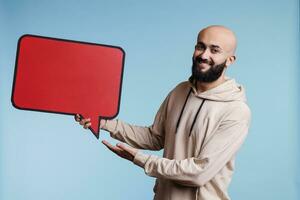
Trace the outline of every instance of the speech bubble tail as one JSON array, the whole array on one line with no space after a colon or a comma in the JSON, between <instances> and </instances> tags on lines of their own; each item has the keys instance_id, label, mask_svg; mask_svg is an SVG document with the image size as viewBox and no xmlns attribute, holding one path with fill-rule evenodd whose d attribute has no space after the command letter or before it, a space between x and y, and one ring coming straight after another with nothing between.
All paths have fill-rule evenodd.
<instances>
[{"instance_id":1,"label":"speech bubble tail","mask_svg":"<svg viewBox=\"0 0 300 200\"><path fill-rule=\"evenodd\" d=\"M94 134L97 139L99 139L100 124L100 120L98 116L96 115L91 115L85 114L80 116L83 118L90 118L91 120L91 126L89 128L93 134Z\"/></svg>"},{"instance_id":2,"label":"speech bubble tail","mask_svg":"<svg viewBox=\"0 0 300 200\"><path fill-rule=\"evenodd\" d=\"M89 117L91 118L91 125L90 129L94 135L95 135L97 139L99 139L100 123L99 116L93 116Z\"/></svg>"}]
</instances>

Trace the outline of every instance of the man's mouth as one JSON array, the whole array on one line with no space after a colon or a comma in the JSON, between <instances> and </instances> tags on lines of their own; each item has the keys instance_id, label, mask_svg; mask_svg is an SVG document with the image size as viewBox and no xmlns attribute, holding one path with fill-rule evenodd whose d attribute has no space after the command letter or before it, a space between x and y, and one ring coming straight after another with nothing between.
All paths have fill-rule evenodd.
<instances>
[{"instance_id":1,"label":"man's mouth","mask_svg":"<svg viewBox=\"0 0 300 200\"><path fill-rule=\"evenodd\" d=\"M210 65L206 63L202 62L199 63L198 61L198 65L201 67L210 67Z\"/></svg>"},{"instance_id":2,"label":"man's mouth","mask_svg":"<svg viewBox=\"0 0 300 200\"><path fill-rule=\"evenodd\" d=\"M196 61L199 66L211 66L211 63L207 61L203 60L200 58L196 58Z\"/></svg>"},{"instance_id":3,"label":"man's mouth","mask_svg":"<svg viewBox=\"0 0 300 200\"><path fill-rule=\"evenodd\" d=\"M211 65L205 62L201 61L199 62L197 59L197 63L196 61L198 69L202 71L204 71L208 70L211 66Z\"/></svg>"},{"instance_id":4,"label":"man's mouth","mask_svg":"<svg viewBox=\"0 0 300 200\"><path fill-rule=\"evenodd\" d=\"M196 70L203 73L209 70L210 69L210 65L206 64L207 63L202 63L200 64L196 64L198 65L197 67L198 69Z\"/></svg>"}]
</instances>

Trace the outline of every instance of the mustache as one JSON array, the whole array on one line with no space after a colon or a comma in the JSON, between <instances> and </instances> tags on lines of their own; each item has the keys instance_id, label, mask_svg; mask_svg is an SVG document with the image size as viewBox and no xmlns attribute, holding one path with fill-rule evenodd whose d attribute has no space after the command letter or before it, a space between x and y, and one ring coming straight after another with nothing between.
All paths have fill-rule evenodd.
<instances>
[{"instance_id":1,"label":"mustache","mask_svg":"<svg viewBox=\"0 0 300 200\"><path fill-rule=\"evenodd\" d=\"M203 59L199 56L198 55L195 59L195 61L199 63L199 64L203 63L213 66L214 64L214 62L212 61L206 60L208 59Z\"/></svg>"}]
</instances>

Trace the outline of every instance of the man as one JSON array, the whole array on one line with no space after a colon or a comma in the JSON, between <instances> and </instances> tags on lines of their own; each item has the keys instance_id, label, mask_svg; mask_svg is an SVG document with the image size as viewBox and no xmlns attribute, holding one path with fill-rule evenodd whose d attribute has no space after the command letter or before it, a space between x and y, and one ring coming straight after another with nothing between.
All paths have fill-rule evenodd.
<instances>
[{"instance_id":1,"label":"man","mask_svg":"<svg viewBox=\"0 0 300 200\"><path fill-rule=\"evenodd\" d=\"M189 80L181 83L174 88L165 99L156 115L153 125L149 127L134 126L118 120L101 120L100 128L109 131L112 137L128 144L118 143L115 147L106 141L102 141L111 151L143 168L146 174L157 178L154 190L155 194L154 199L159 200L225 200L230 199L227 190L233 174L235 155L242 144L248 132L251 114L246 102L244 89L233 80L225 76L225 71L235 60L236 38L233 32L224 26L214 25L201 30L198 36L193 56L192 75ZM163 158L153 155L146 155L137 149L159 150L164 149ZM76 120L87 129L91 124L89 119L82 119L77 115Z\"/></svg>"}]
</instances>

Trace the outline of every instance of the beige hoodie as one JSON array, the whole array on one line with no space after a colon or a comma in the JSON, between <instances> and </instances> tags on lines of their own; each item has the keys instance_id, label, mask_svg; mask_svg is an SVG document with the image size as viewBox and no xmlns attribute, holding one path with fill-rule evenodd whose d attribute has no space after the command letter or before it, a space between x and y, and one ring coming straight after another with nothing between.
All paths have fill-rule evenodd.
<instances>
[{"instance_id":1,"label":"beige hoodie","mask_svg":"<svg viewBox=\"0 0 300 200\"><path fill-rule=\"evenodd\" d=\"M112 137L128 144L133 147L141 149L157 150L164 149L163 158L153 155L147 155L139 151L135 157L133 162L144 169L147 175L157 178L154 189L155 195L154 199L159 200L225 200L230 199L227 190L233 174L235 156L238 150L241 146L247 134L249 126L251 115L250 111L247 105L243 87L239 85L232 79L227 78L224 83L214 88L201 93L198 93L191 79L176 86L169 94L162 104L155 118L153 125L149 127L145 127L130 125L120 120L107 120L103 129L109 131Z\"/></svg>"}]
</instances>

